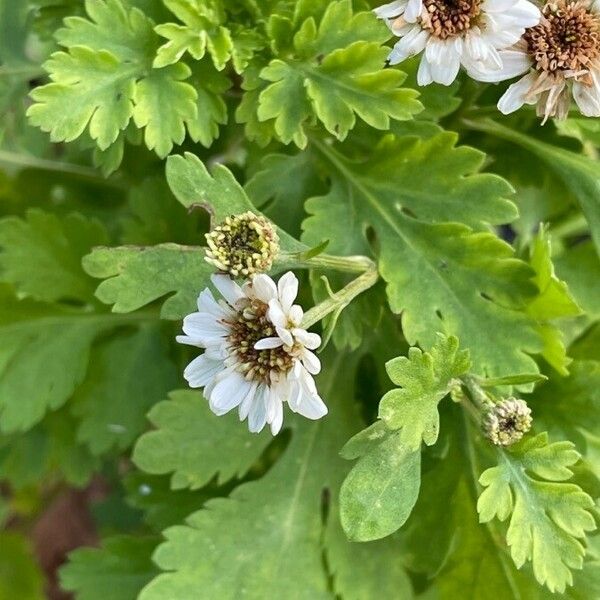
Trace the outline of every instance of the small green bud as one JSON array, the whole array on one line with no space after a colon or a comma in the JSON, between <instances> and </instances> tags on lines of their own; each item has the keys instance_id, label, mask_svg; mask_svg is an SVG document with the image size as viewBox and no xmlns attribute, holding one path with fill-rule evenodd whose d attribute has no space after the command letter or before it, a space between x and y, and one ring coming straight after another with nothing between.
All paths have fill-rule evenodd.
<instances>
[{"instance_id":1,"label":"small green bud","mask_svg":"<svg viewBox=\"0 0 600 600\"><path fill-rule=\"evenodd\" d=\"M527 404L524 400L512 397L507 399L504 399L490 407L484 415L482 422L483 429L486 436L493 444L501 446L508 446L513 444L520 440L526 432L530 430L532 422L531 411Z\"/></svg>"},{"instance_id":2,"label":"small green bud","mask_svg":"<svg viewBox=\"0 0 600 600\"><path fill-rule=\"evenodd\" d=\"M206 235L207 245L205 260L221 271L228 273L233 277L248 276L269 271L279 251L279 239L274 227L268 219L248 211L242 214L229 216L219 225Z\"/></svg>"}]
</instances>

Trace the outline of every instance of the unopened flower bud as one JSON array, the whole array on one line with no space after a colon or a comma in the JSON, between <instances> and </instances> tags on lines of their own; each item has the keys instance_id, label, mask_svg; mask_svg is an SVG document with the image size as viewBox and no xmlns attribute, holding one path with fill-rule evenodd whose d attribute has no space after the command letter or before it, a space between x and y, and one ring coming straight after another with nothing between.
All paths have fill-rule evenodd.
<instances>
[{"instance_id":1,"label":"unopened flower bud","mask_svg":"<svg viewBox=\"0 0 600 600\"><path fill-rule=\"evenodd\" d=\"M219 225L206 235L207 245L205 260L221 271L228 273L233 277L248 276L269 271L279 251L279 239L274 227L267 219L249 211L242 214L229 216Z\"/></svg>"},{"instance_id":2,"label":"unopened flower bud","mask_svg":"<svg viewBox=\"0 0 600 600\"><path fill-rule=\"evenodd\" d=\"M520 440L526 432L530 430L532 422L531 411L527 404L523 399L512 398L504 399L490 407L483 417L482 425L485 435L493 444L501 446L508 446L513 444Z\"/></svg>"}]
</instances>

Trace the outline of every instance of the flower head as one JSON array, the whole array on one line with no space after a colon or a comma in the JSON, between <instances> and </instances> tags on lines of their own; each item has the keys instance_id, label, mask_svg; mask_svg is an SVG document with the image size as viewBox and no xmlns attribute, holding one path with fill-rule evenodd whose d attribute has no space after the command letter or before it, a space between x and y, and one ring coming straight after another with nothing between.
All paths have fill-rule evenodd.
<instances>
[{"instance_id":1,"label":"flower head","mask_svg":"<svg viewBox=\"0 0 600 600\"><path fill-rule=\"evenodd\" d=\"M594 4L589 0L558 0L546 4L542 11L542 21L534 27L528 29L514 48L500 52L504 67L498 72L490 74L479 74L481 79L487 81L499 81L520 75L524 75L520 80L510 86L498 103L499 110L505 114L513 112L525 104L536 105L537 114L544 117L544 122L548 117L567 118L572 96L584 116L600 116L600 0Z\"/></svg>"},{"instance_id":2,"label":"flower head","mask_svg":"<svg viewBox=\"0 0 600 600\"><path fill-rule=\"evenodd\" d=\"M320 361L312 351L321 344L318 334L310 333L301 327L303 312L300 306L294 303L298 289L298 280L291 271L282 276L277 284L265 274L255 275L241 287L226 275L218 274L211 279L225 300L216 300L209 289L205 289L198 297L198 311L185 317L183 325L184 335L176 337L178 342L204 348L205 352L190 363L184 371L184 376L192 388L203 388L211 410L219 416L238 406L240 421L248 418L249 430L257 433L268 423L274 436L281 429L283 418L283 403L287 402L291 410L311 419L319 419L328 412L318 393L312 376L320 372Z\"/></svg>"},{"instance_id":3,"label":"flower head","mask_svg":"<svg viewBox=\"0 0 600 600\"><path fill-rule=\"evenodd\" d=\"M508 446L513 444L520 440L526 432L530 430L532 422L531 411L527 404L524 400L515 398L509 398L502 400L490 408L484 416L482 423L485 435L490 441L496 445Z\"/></svg>"},{"instance_id":4,"label":"flower head","mask_svg":"<svg viewBox=\"0 0 600 600\"><path fill-rule=\"evenodd\" d=\"M426 85L434 81L448 86L455 80L461 64L468 70L474 67L484 73L497 71L503 65L497 52L516 43L527 27L535 26L540 21L540 11L527 0L397 0L374 10L378 17L385 19L393 33L400 38L389 55L390 64L396 64L423 51L417 77L418 85Z\"/></svg>"},{"instance_id":5,"label":"flower head","mask_svg":"<svg viewBox=\"0 0 600 600\"><path fill-rule=\"evenodd\" d=\"M219 225L206 235L208 247L206 251L206 260L221 271L228 273L234 277L251 275L268 271L279 251L279 241L277 233L271 223L265 218L249 211L242 214L229 216Z\"/></svg>"}]
</instances>

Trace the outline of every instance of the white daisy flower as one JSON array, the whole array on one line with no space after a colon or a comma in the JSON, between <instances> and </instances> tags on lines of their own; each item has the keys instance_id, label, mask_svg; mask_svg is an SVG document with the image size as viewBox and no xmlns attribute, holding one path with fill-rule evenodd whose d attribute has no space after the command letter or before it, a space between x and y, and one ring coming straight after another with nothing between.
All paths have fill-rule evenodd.
<instances>
[{"instance_id":1,"label":"white daisy flower","mask_svg":"<svg viewBox=\"0 0 600 600\"><path fill-rule=\"evenodd\" d=\"M449 86L456 78L461 65L468 69L474 66L485 73L500 70L502 66L498 51L511 46L519 40L525 29L539 23L541 16L538 8L526 0L397 0L374 10L376 15L385 20L392 32L400 38L389 55L389 64L397 64L412 56L423 52L417 75L417 83L422 86L435 82Z\"/></svg>"},{"instance_id":2,"label":"white daisy flower","mask_svg":"<svg viewBox=\"0 0 600 600\"><path fill-rule=\"evenodd\" d=\"M584 116L600 116L600 0L593 4L588 0L558 0L544 6L541 24L527 30L514 48L500 52L503 63L502 71L489 74L478 73L481 80L496 82L525 74L521 79L509 87L498 103L499 110L505 114L514 112L525 104L536 105L537 114L544 117L544 123L549 117L566 118L573 98Z\"/></svg>"},{"instance_id":3,"label":"white daisy flower","mask_svg":"<svg viewBox=\"0 0 600 600\"><path fill-rule=\"evenodd\" d=\"M298 280L291 271L281 277L277 285L270 277L264 274L255 275L241 287L226 275L221 274L213 275L212 281L224 299L217 301L209 289L202 291L198 299L198 311L185 317L183 324L184 335L176 337L178 342L203 348L205 352L186 367L184 376L192 388L203 388L211 410L218 415L222 415L237 407L241 421L248 418L249 431L258 433L268 423L274 436L281 430L283 419L283 403L287 402L291 410L313 420L323 417L328 411L317 391L313 376L321 371L320 361L311 350L318 348L321 342L320 336L301 328L303 313L301 306L294 304L298 290Z\"/></svg>"}]
</instances>

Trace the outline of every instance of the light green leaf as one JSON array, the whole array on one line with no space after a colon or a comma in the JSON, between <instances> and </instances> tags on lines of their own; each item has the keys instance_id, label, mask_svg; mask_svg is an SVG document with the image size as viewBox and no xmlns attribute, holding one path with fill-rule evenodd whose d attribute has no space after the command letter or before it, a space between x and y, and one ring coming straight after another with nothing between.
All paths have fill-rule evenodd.
<instances>
[{"instance_id":1,"label":"light green leaf","mask_svg":"<svg viewBox=\"0 0 600 600\"><path fill-rule=\"evenodd\" d=\"M27 114L32 124L51 134L51 141L71 141L82 135L87 127L91 137L103 151L116 141L120 131L127 126L133 114L134 89L136 67L119 61L117 57L104 50L96 52L84 46L75 46L68 53L60 52L54 53L45 66L54 82L34 89L31 95L36 103L29 108Z\"/></svg>"},{"instance_id":2,"label":"light green leaf","mask_svg":"<svg viewBox=\"0 0 600 600\"><path fill-rule=\"evenodd\" d=\"M596 318L600 317L600 260L591 241L584 241L569 248L554 259L556 270L559 276L567 282L570 290L578 303L589 316Z\"/></svg>"},{"instance_id":3,"label":"light green leaf","mask_svg":"<svg viewBox=\"0 0 600 600\"><path fill-rule=\"evenodd\" d=\"M574 582L571 570L582 568L585 550L582 541L587 532L597 528L590 510L595 506L593 500L575 484L564 482L572 476L571 468L579 459L579 455L570 442L548 443L546 433L533 438L524 440L505 452L499 452L499 465L486 470L480 477L480 482L485 488L480 497L477 506L481 522L489 522L495 517L501 520L510 519L507 535L507 541L515 564L519 569L527 561L531 560L536 579L552 591L562 592Z\"/></svg>"},{"instance_id":4,"label":"light green leaf","mask_svg":"<svg viewBox=\"0 0 600 600\"><path fill-rule=\"evenodd\" d=\"M481 227L482 222L498 222L514 210L499 197L509 189L496 178L472 173L479 166L480 154L451 148L447 133L440 138L432 138L419 142L411 138L394 139L386 137L370 155L382 156L388 167L380 171L378 163L369 159L350 160L319 141L314 144L326 161L332 182L328 196L310 199L305 206L311 216L303 224L304 240L309 246L330 238L330 252L347 254L349 244L353 254L368 254L372 252L367 233L372 228L377 240L379 272L387 283L388 301L393 312L402 314L403 331L410 344L432 345L436 331L457 336L470 352L476 372L492 376L534 372L539 369L528 353L541 351L542 341L535 322L523 312L524 304L536 295L536 287L531 281L534 272L523 262L516 259L512 248L491 233L473 231L463 224L442 222L459 217ZM443 165L436 171L428 170L427 148L436 148ZM484 332L494 330L494 343L490 344ZM465 202L465 194L473 203Z\"/></svg>"},{"instance_id":5,"label":"light green leaf","mask_svg":"<svg viewBox=\"0 0 600 600\"><path fill-rule=\"evenodd\" d=\"M402 88L405 75L397 69L382 69L389 50L382 45L390 35L372 13L360 12L354 14L351 0L342 0L305 8L301 3L295 12L292 23L288 17L276 15L271 18L268 27L275 56L259 73L253 72L246 74L244 89L249 91L238 111L238 118L247 124L247 132L262 143L274 132L283 143L293 142L303 149L307 143L306 127L320 121L330 133L343 140L353 127L358 117L371 126L380 129L388 129L391 119L406 120L421 109L416 91ZM260 126L261 121L271 125L270 131Z\"/></svg>"},{"instance_id":6,"label":"light green leaf","mask_svg":"<svg viewBox=\"0 0 600 600\"><path fill-rule=\"evenodd\" d=\"M72 411L80 419L77 435L79 441L86 444L95 456L114 448L125 451L146 428L146 411L165 396L168 390L176 385L177 379L174 368L165 352L159 330L152 326L145 326L130 334L118 336L99 347L92 357L89 374L85 382L76 392Z\"/></svg>"},{"instance_id":7,"label":"light green leaf","mask_svg":"<svg viewBox=\"0 0 600 600\"><path fill-rule=\"evenodd\" d=\"M363 542L383 538L400 528L408 518L417 500L420 484L420 451L409 449L401 440L401 433L394 433L384 439L381 443L359 460L345 480L340 491L340 516L343 529L350 540Z\"/></svg>"},{"instance_id":8,"label":"light green leaf","mask_svg":"<svg viewBox=\"0 0 600 600\"><path fill-rule=\"evenodd\" d=\"M115 536L104 540L101 548L81 548L71 553L67 564L60 569L60 580L63 588L76 594L78 600L101 600L109 597L113 600L135 600L143 587L157 573L151 559L151 554L157 543L157 539L131 536Z\"/></svg>"},{"instance_id":9,"label":"light green leaf","mask_svg":"<svg viewBox=\"0 0 600 600\"><path fill-rule=\"evenodd\" d=\"M86 275L81 266L81 259L93 246L107 243L108 239L103 227L97 221L89 220L78 214L72 214L62 219L52 214L36 209L30 209L25 218L9 217L0 220L0 280L12 284L20 295L50 302L67 299L72 300L89 301L93 296L93 281Z\"/></svg>"},{"instance_id":10,"label":"light green leaf","mask_svg":"<svg viewBox=\"0 0 600 600\"><path fill-rule=\"evenodd\" d=\"M101 302L113 305L112 312L123 313L137 310L150 303L169 295L162 305L161 317L167 319L180 319L194 310L199 291L208 285L210 275L214 270L204 261L204 248L171 244L161 244L156 246L144 247L135 247L97 248L83 259L83 266L87 273L94 277L105 279L97 288L96 295Z\"/></svg>"},{"instance_id":11,"label":"light green leaf","mask_svg":"<svg viewBox=\"0 0 600 600\"><path fill-rule=\"evenodd\" d=\"M572 363L569 377L552 378L537 388L535 392L528 400L532 408L536 424L540 427L547 428L552 437L558 439L568 439L574 442L589 460L590 465L596 474L600 477L600 426L600 363L592 360L577 360Z\"/></svg>"},{"instance_id":12,"label":"light green leaf","mask_svg":"<svg viewBox=\"0 0 600 600\"><path fill-rule=\"evenodd\" d=\"M323 502L325 498L327 527L337 526L337 490L345 474L344 463L337 455L342 442L360 426L352 404L354 378L348 375L355 370L358 356L350 357L341 355L324 357L327 365L317 383L330 412L327 418L316 422L286 416L285 427L290 429L291 439L278 459L260 479L239 486L229 497L210 500L203 509L191 515L185 525L168 528L164 533L166 540L155 552L154 559L164 572L143 590L139 600L206 597L233 598L243 593L250 598L281 597L299 599L332 598L330 587L346 589L351 575L337 569L332 582L323 562ZM352 552L352 546L339 535L339 528L332 543L324 548L330 562L336 565ZM379 572L379 584L385 589L406 589L406 577L399 567ZM362 568L370 571L380 565L377 553L360 552L365 562ZM395 554L390 546L382 543L381 548L390 548L383 556L390 559ZM348 598L359 600L360 593L349 588ZM232 552L235 556L235 569L230 568ZM352 574L358 578L360 573L356 571Z\"/></svg>"},{"instance_id":13,"label":"light green leaf","mask_svg":"<svg viewBox=\"0 0 600 600\"><path fill-rule=\"evenodd\" d=\"M218 481L222 483L234 477L242 477L253 466L272 439L266 431L257 436L249 436L248 431L233 414L223 418L217 417L210 411L207 401L197 391L184 390L171 393L170 400L162 402L153 408L148 417L156 429L143 435L139 440L134 450L133 459L138 467L151 474L162 474L173 473L171 483L173 489L191 488L198 489L205 485L218 473Z\"/></svg>"},{"instance_id":14,"label":"light green leaf","mask_svg":"<svg viewBox=\"0 0 600 600\"><path fill-rule=\"evenodd\" d=\"M547 322L553 319L576 316L581 314L581 310L570 293L567 285L556 277L551 257L551 250L550 241L547 231L541 227L538 236L532 241L530 263L536 274L533 279L538 287L540 293L528 304L528 313L539 322L538 329L544 342L544 347L542 355L550 365L563 375L568 374L567 367L571 361L567 356L561 332Z\"/></svg>"},{"instance_id":15,"label":"light green leaf","mask_svg":"<svg viewBox=\"0 0 600 600\"><path fill-rule=\"evenodd\" d=\"M96 161L104 163L106 172L113 170L122 157L122 133L133 120L138 128L144 129L145 144L163 158L170 152L174 143L181 144L185 138L187 122L194 123L194 139L214 137L214 123L211 117L198 122L198 91L185 81L191 74L190 68L181 63L158 69L151 68L159 38L153 30L154 22L141 11L119 0L87 0L86 8L89 18L72 17L65 20L65 27L57 32L57 39L68 51L55 53L44 65L49 72L52 83L34 89L31 96L36 102L27 110L31 123L50 133L52 141L71 141L87 133L97 145ZM207 88L202 94L211 94Z\"/></svg>"},{"instance_id":16,"label":"light green leaf","mask_svg":"<svg viewBox=\"0 0 600 600\"><path fill-rule=\"evenodd\" d=\"M153 71L146 77L137 83L134 95L135 107L132 115L137 126L144 129L144 137L146 145L150 150L155 150L159 157L163 158L167 156L173 148L173 144L180 144L184 141L186 132L185 121L194 121L197 117L197 93L191 85L182 81L191 75L191 71L185 64L177 64L167 68ZM168 111L164 111L164 107L168 107Z\"/></svg>"},{"instance_id":17,"label":"light green leaf","mask_svg":"<svg viewBox=\"0 0 600 600\"><path fill-rule=\"evenodd\" d=\"M437 407L439 403L449 392L456 379L467 372L471 365L468 351L464 350L459 351L457 338L438 335L438 339L429 352L424 353L416 347L410 348L408 357L400 357L393 359L386 364L387 373L394 384L402 387L390 391L383 396L379 408L379 416L390 429L401 429L399 439L401 444L406 446L408 450L418 450L423 440L428 446L436 443L439 433L439 416Z\"/></svg>"},{"instance_id":18,"label":"light green leaf","mask_svg":"<svg viewBox=\"0 0 600 600\"><path fill-rule=\"evenodd\" d=\"M200 159L191 153L187 153L183 156L170 156L167 161L166 173L168 183L176 197L185 207L189 208L197 206L207 208L216 224L222 221L229 215L242 213L248 211L258 212L249 199L246 193L229 170L225 166L216 164L210 173ZM291 252L308 249L282 230L278 230L282 250Z\"/></svg>"},{"instance_id":19,"label":"light green leaf","mask_svg":"<svg viewBox=\"0 0 600 600\"><path fill-rule=\"evenodd\" d=\"M0 298L0 396L0 429L5 432L25 431L41 420L47 410L59 408L67 400L84 377L87 369L90 347L95 338L102 332L114 327L114 323L106 320L103 316L51 308L23 301L18 302L3 294Z\"/></svg>"}]
</instances>

